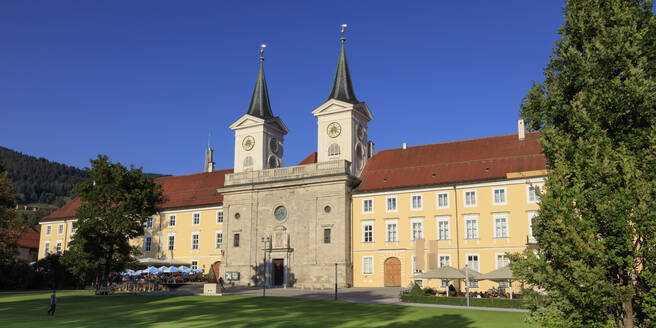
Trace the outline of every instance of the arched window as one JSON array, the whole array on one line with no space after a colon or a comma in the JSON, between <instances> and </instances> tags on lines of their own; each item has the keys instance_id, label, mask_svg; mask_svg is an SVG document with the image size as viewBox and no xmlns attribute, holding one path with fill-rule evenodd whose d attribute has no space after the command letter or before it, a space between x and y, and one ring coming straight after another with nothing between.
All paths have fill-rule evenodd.
<instances>
[{"instance_id":1,"label":"arched window","mask_svg":"<svg viewBox=\"0 0 656 328\"><path fill-rule=\"evenodd\" d=\"M247 156L244 160L244 167L247 168L253 166L253 160L251 156Z\"/></svg>"},{"instance_id":2,"label":"arched window","mask_svg":"<svg viewBox=\"0 0 656 328\"><path fill-rule=\"evenodd\" d=\"M278 159L274 156L270 156L268 161L269 167L270 168L275 168L279 167L279 163Z\"/></svg>"},{"instance_id":3,"label":"arched window","mask_svg":"<svg viewBox=\"0 0 656 328\"><path fill-rule=\"evenodd\" d=\"M338 144L334 143L330 145L328 149L328 156L339 156L340 154L340 148Z\"/></svg>"}]
</instances>

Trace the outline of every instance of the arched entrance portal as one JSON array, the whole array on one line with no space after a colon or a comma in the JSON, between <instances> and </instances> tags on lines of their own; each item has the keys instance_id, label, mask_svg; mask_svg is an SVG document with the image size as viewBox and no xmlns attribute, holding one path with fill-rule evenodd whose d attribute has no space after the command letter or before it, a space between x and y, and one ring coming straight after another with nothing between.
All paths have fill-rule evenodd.
<instances>
[{"instance_id":1,"label":"arched entrance portal","mask_svg":"<svg viewBox=\"0 0 656 328\"><path fill-rule=\"evenodd\" d=\"M208 282L211 283L217 283L219 279L220 275L220 266L221 262L219 261L215 261L210 267L210 271L208 277Z\"/></svg>"},{"instance_id":2,"label":"arched entrance portal","mask_svg":"<svg viewBox=\"0 0 656 328\"><path fill-rule=\"evenodd\" d=\"M384 286L388 287L389 286L401 286L401 263L399 259L395 257L391 257L386 259L384 263Z\"/></svg>"}]
</instances>

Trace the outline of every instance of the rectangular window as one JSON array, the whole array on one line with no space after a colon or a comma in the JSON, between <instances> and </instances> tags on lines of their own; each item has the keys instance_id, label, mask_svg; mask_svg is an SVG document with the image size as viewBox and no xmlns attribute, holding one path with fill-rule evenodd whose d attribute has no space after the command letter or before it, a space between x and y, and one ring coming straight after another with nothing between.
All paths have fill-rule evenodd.
<instances>
[{"instance_id":1,"label":"rectangular window","mask_svg":"<svg viewBox=\"0 0 656 328\"><path fill-rule=\"evenodd\" d=\"M494 189L493 192L493 204L496 205L504 205L507 203L506 200L506 190L504 189Z\"/></svg>"},{"instance_id":2,"label":"rectangular window","mask_svg":"<svg viewBox=\"0 0 656 328\"><path fill-rule=\"evenodd\" d=\"M76 232L75 223L74 221L72 224L71 222L71 227L70 231L71 229L71 234L75 233Z\"/></svg>"},{"instance_id":3,"label":"rectangular window","mask_svg":"<svg viewBox=\"0 0 656 328\"><path fill-rule=\"evenodd\" d=\"M58 240L56 243L56 254L61 254L62 250L62 242Z\"/></svg>"},{"instance_id":4,"label":"rectangular window","mask_svg":"<svg viewBox=\"0 0 656 328\"><path fill-rule=\"evenodd\" d=\"M533 185L535 186L528 186L528 202L531 203L535 203L538 201L540 196L542 192L542 188L538 185Z\"/></svg>"},{"instance_id":5,"label":"rectangular window","mask_svg":"<svg viewBox=\"0 0 656 328\"><path fill-rule=\"evenodd\" d=\"M240 241L240 237L239 233L235 233L234 235L233 242L233 246L235 247L239 247Z\"/></svg>"},{"instance_id":6,"label":"rectangular window","mask_svg":"<svg viewBox=\"0 0 656 328\"><path fill-rule=\"evenodd\" d=\"M195 225L199 225L200 223L200 213L193 213L192 220L192 224Z\"/></svg>"},{"instance_id":7,"label":"rectangular window","mask_svg":"<svg viewBox=\"0 0 656 328\"><path fill-rule=\"evenodd\" d=\"M371 222L363 222L363 242L368 243L374 242L373 241L373 223Z\"/></svg>"},{"instance_id":8,"label":"rectangular window","mask_svg":"<svg viewBox=\"0 0 656 328\"><path fill-rule=\"evenodd\" d=\"M50 246L50 242L45 242L44 245L44 251L43 256L47 256L49 253Z\"/></svg>"},{"instance_id":9,"label":"rectangular window","mask_svg":"<svg viewBox=\"0 0 656 328\"><path fill-rule=\"evenodd\" d=\"M216 234L216 249L221 249L222 247L223 236L222 235L222 231L217 231Z\"/></svg>"},{"instance_id":10,"label":"rectangular window","mask_svg":"<svg viewBox=\"0 0 656 328\"><path fill-rule=\"evenodd\" d=\"M496 254L496 267L497 269L502 268L508 265L509 265L510 260L509 259L505 254Z\"/></svg>"},{"instance_id":11,"label":"rectangular window","mask_svg":"<svg viewBox=\"0 0 656 328\"><path fill-rule=\"evenodd\" d=\"M198 250L199 248L199 234L197 233L193 233L192 236L192 244L191 246L192 250Z\"/></svg>"},{"instance_id":12,"label":"rectangular window","mask_svg":"<svg viewBox=\"0 0 656 328\"><path fill-rule=\"evenodd\" d=\"M417 239L422 239L423 237L423 221L420 217L416 219L411 219L411 229L412 227L411 234L411 240L413 241Z\"/></svg>"},{"instance_id":13,"label":"rectangular window","mask_svg":"<svg viewBox=\"0 0 656 328\"><path fill-rule=\"evenodd\" d=\"M397 198L395 197L388 197L387 200L387 206L386 208L387 212L396 212L397 210Z\"/></svg>"},{"instance_id":14,"label":"rectangular window","mask_svg":"<svg viewBox=\"0 0 656 328\"><path fill-rule=\"evenodd\" d=\"M149 252L151 251L152 243L152 237L150 236L146 236L144 244L144 250L145 252Z\"/></svg>"},{"instance_id":15,"label":"rectangular window","mask_svg":"<svg viewBox=\"0 0 656 328\"><path fill-rule=\"evenodd\" d=\"M324 229L324 243L326 244L330 244L331 240L331 229Z\"/></svg>"},{"instance_id":16,"label":"rectangular window","mask_svg":"<svg viewBox=\"0 0 656 328\"><path fill-rule=\"evenodd\" d=\"M414 210L420 210L423 208L422 197L421 195L413 195L411 198L411 209Z\"/></svg>"},{"instance_id":17,"label":"rectangular window","mask_svg":"<svg viewBox=\"0 0 656 328\"><path fill-rule=\"evenodd\" d=\"M197 260L193 260L192 262L191 260L191 269L194 270L198 269L198 262Z\"/></svg>"},{"instance_id":18,"label":"rectangular window","mask_svg":"<svg viewBox=\"0 0 656 328\"><path fill-rule=\"evenodd\" d=\"M371 256L363 256L363 274L373 274L373 257Z\"/></svg>"},{"instance_id":19,"label":"rectangular window","mask_svg":"<svg viewBox=\"0 0 656 328\"><path fill-rule=\"evenodd\" d=\"M528 236L530 244L531 243L536 243L536 239L534 238L533 231L533 220L538 214L538 212L536 211L528 211L528 224L529 232Z\"/></svg>"},{"instance_id":20,"label":"rectangular window","mask_svg":"<svg viewBox=\"0 0 656 328\"><path fill-rule=\"evenodd\" d=\"M153 226L153 218L154 217L151 216L147 217L146 224L146 228L152 228Z\"/></svg>"},{"instance_id":21,"label":"rectangular window","mask_svg":"<svg viewBox=\"0 0 656 328\"><path fill-rule=\"evenodd\" d=\"M175 235L169 235L168 238L168 250L173 251L174 249L175 239Z\"/></svg>"},{"instance_id":22,"label":"rectangular window","mask_svg":"<svg viewBox=\"0 0 656 328\"><path fill-rule=\"evenodd\" d=\"M449 204L448 193L438 193L437 196L437 208L440 209L445 209L449 207Z\"/></svg>"},{"instance_id":23,"label":"rectangular window","mask_svg":"<svg viewBox=\"0 0 656 328\"><path fill-rule=\"evenodd\" d=\"M64 224L59 224L58 227L58 234L63 234L64 230Z\"/></svg>"},{"instance_id":24,"label":"rectangular window","mask_svg":"<svg viewBox=\"0 0 656 328\"><path fill-rule=\"evenodd\" d=\"M451 266L451 260L450 255L440 255L439 258L439 266L442 267ZM448 286L450 282L449 280L441 280L440 286L443 288L449 287Z\"/></svg>"},{"instance_id":25,"label":"rectangular window","mask_svg":"<svg viewBox=\"0 0 656 328\"><path fill-rule=\"evenodd\" d=\"M439 217L437 218L438 230L438 240L449 240L450 238L449 223L449 217Z\"/></svg>"},{"instance_id":26,"label":"rectangular window","mask_svg":"<svg viewBox=\"0 0 656 328\"><path fill-rule=\"evenodd\" d=\"M467 259L468 268L475 271L480 272L479 265L479 256L477 255L469 255L468 254ZM479 286L478 281L471 281L470 279L470 286L468 287L474 288L478 288Z\"/></svg>"},{"instance_id":27,"label":"rectangular window","mask_svg":"<svg viewBox=\"0 0 656 328\"><path fill-rule=\"evenodd\" d=\"M477 216L467 216L466 214L465 218L466 232L466 239L478 239L478 220Z\"/></svg>"},{"instance_id":28,"label":"rectangular window","mask_svg":"<svg viewBox=\"0 0 656 328\"><path fill-rule=\"evenodd\" d=\"M494 237L499 238L508 238L508 218L505 214L503 215L499 215L495 214L494 217Z\"/></svg>"},{"instance_id":29,"label":"rectangular window","mask_svg":"<svg viewBox=\"0 0 656 328\"><path fill-rule=\"evenodd\" d=\"M174 215L170 215L169 218L169 222L168 226L170 227L174 227L176 224L176 216Z\"/></svg>"},{"instance_id":30,"label":"rectangular window","mask_svg":"<svg viewBox=\"0 0 656 328\"><path fill-rule=\"evenodd\" d=\"M51 233L51 227L52 226L48 225L46 227L46 235L50 235Z\"/></svg>"},{"instance_id":31,"label":"rectangular window","mask_svg":"<svg viewBox=\"0 0 656 328\"><path fill-rule=\"evenodd\" d=\"M465 207L473 207L477 205L476 191L466 191L465 194Z\"/></svg>"},{"instance_id":32,"label":"rectangular window","mask_svg":"<svg viewBox=\"0 0 656 328\"><path fill-rule=\"evenodd\" d=\"M363 201L363 213L373 213L373 199L366 199L364 200Z\"/></svg>"},{"instance_id":33,"label":"rectangular window","mask_svg":"<svg viewBox=\"0 0 656 328\"><path fill-rule=\"evenodd\" d=\"M397 222L395 221L391 221L386 223L387 237L387 242L398 242L398 229Z\"/></svg>"},{"instance_id":34,"label":"rectangular window","mask_svg":"<svg viewBox=\"0 0 656 328\"><path fill-rule=\"evenodd\" d=\"M223 211L217 211L216 215L217 215L216 219L216 223L219 224L219 223L223 223Z\"/></svg>"}]
</instances>

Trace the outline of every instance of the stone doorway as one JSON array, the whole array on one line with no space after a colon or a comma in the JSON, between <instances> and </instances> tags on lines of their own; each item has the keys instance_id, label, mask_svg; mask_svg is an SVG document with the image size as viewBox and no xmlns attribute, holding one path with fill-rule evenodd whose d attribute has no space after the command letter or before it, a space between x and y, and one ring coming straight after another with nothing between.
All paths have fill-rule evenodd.
<instances>
[{"instance_id":1,"label":"stone doorway","mask_svg":"<svg viewBox=\"0 0 656 328\"><path fill-rule=\"evenodd\" d=\"M273 286L283 286L284 282L284 259L273 259L272 262L272 270L273 276L272 283L273 281Z\"/></svg>"},{"instance_id":2,"label":"stone doorway","mask_svg":"<svg viewBox=\"0 0 656 328\"><path fill-rule=\"evenodd\" d=\"M401 286L401 263L399 259L395 257L391 257L386 259L384 263L384 287L397 287Z\"/></svg>"}]
</instances>

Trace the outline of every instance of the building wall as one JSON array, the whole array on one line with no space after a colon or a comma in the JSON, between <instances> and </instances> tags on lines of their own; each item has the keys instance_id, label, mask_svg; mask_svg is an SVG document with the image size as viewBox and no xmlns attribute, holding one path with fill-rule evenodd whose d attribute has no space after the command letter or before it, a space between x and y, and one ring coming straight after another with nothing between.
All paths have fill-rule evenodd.
<instances>
[{"instance_id":1,"label":"building wall","mask_svg":"<svg viewBox=\"0 0 656 328\"><path fill-rule=\"evenodd\" d=\"M486 273L497 269L497 255L524 251L526 247L529 230L529 215L538 210L538 205L528 200L528 185L543 185L543 178L505 180L496 182L399 191L385 191L377 193L361 194L353 196L354 250L354 286L359 287L384 287L384 261L393 256L401 261L401 286L411 286L416 278L417 273L413 271L413 257L416 253L416 243L412 239L412 222L422 222L425 241L424 261L425 265L424 271L428 270L429 240L438 240L438 220L446 220L449 224L449 237L438 241L438 257L449 255L451 267L464 268L469 255L478 256L479 272ZM478 216L478 238L470 239L465 237L466 232L465 219ZM507 237L495 237L495 217L501 215L507 218ZM386 222L397 221L398 242L387 241L387 229ZM505 189L506 202L499 205L493 203L494 189ZM362 228L368 223L373 224L373 242L365 242ZM465 193L469 191L476 191L476 206L464 206ZM368 275L363 272L363 257L373 257L373 272ZM448 208L438 208L437 194L448 194ZM412 196L422 196L422 206L418 209L412 209ZM387 198L396 198L397 211L387 211ZM498 284L490 281L481 281L479 290L486 290ZM364 200L373 201L373 208L371 212L363 211ZM440 282L426 280L421 282L426 286L439 286Z\"/></svg>"},{"instance_id":2,"label":"building wall","mask_svg":"<svg viewBox=\"0 0 656 328\"><path fill-rule=\"evenodd\" d=\"M49 243L49 247L46 253L56 253L57 242L61 243L61 252L68 249L68 245L74 234L72 226L76 219L72 218L60 219L62 220L52 221L40 222L41 227L39 244L38 259L43 259L46 255L45 245ZM60 233L59 226L63 226ZM50 227L50 233L48 233L48 227Z\"/></svg>"}]
</instances>

